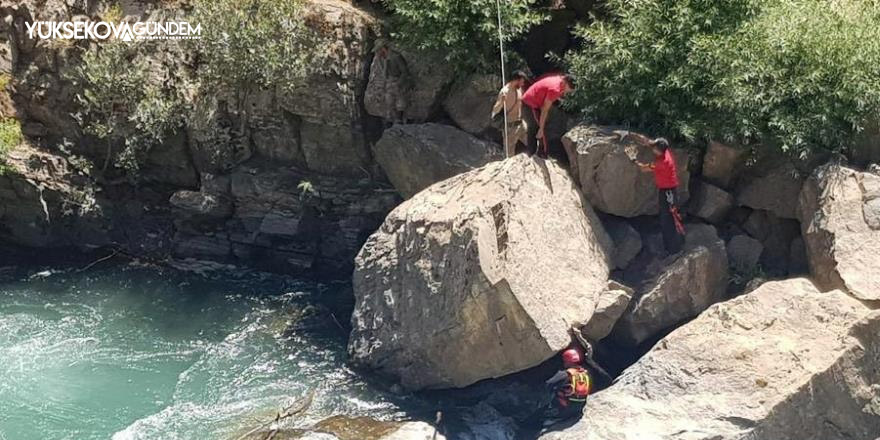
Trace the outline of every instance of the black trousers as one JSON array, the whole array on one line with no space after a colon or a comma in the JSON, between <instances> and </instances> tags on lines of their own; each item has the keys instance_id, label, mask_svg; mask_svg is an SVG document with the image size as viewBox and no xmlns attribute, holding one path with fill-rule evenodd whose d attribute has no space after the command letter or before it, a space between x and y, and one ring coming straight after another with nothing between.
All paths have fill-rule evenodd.
<instances>
[{"instance_id":1,"label":"black trousers","mask_svg":"<svg viewBox=\"0 0 880 440\"><path fill-rule=\"evenodd\" d=\"M664 245L668 253L673 254L681 252L684 242L683 226L678 205L678 199L677 188L671 189L661 189L658 191L659 213L660 226L663 238ZM681 232L678 230L681 226Z\"/></svg>"},{"instance_id":2,"label":"black trousers","mask_svg":"<svg viewBox=\"0 0 880 440\"><path fill-rule=\"evenodd\" d=\"M537 135L539 127L539 122L536 118L536 114L540 118L540 110L534 110L529 106L524 104L522 107L522 116L527 126L526 153L530 155L535 154L538 150L538 144Z\"/></svg>"}]
</instances>

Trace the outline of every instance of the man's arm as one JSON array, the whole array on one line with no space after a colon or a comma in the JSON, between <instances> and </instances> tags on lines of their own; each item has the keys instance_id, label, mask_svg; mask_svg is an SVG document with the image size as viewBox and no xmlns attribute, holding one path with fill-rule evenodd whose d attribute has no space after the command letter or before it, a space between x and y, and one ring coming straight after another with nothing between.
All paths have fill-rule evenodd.
<instances>
[{"instance_id":1,"label":"man's arm","mask_svg":"<svg viewBox=\"0 0 880 440\"><path fill-rule=\"evenodd\" d=\"M543 141L545 137L544 131L549 112L554 102L546 98L542 107L541 112L539 124L539 130L537 136Z\"/></svg>"},{"instance_id":2,"label":"man's arm","mask_svg":"<svg viewBox=\"0 0 880 440\"><path fill-rule=\"evenodd\" d=\"M568 373L565 371L559 371L552 377L545 382L546 386L551 389L555 389L559 384L568 380Z\"/></svg>"},{"instance_id":3,"label":"man's arm","mask_svg":"<svg viewBox=\"0 0 880 440\"><path fill-rule=\"evenodd\" d=\"M652 172L654 169L654 165L637 161L633 161L640 169L640 171L645 172Z\"/></svg>"},{"instance_id":4,"label":"man's arm","mask_svg":"<svg viewBox=\"0 0 880 440\"><path fill-rule=\"evenodd\" d=\"M506 103L506 94L503 90L499 92L497 100L492 109L491 116L493 119L499 113L501 112L503 108Z\"/></svg>"}]
</instances>

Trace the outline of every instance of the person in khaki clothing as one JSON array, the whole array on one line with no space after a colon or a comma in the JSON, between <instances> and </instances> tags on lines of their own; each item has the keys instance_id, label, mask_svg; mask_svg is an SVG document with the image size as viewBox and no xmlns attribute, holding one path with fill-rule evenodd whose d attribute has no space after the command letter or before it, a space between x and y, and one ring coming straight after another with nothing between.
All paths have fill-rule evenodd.
<instances>
[{"instance_id":1,"label":"person in khaki clothing","mask_svg":"<svg viewBox=\"0 0 880 440\"><path fill-rule=\"evenodd\" d=\"M405 112L409 104L409 96L412 85L409 71L405 59L397 52L390 49L387 41L381 39L376 42L375 49L376 55L381 62L377 65L383 70L384 104L387 114L384 118L390 123L405 123Z\"/></svg>"},{"instance_id":2,"label":"person in khaki clothing","mask_svg":"<svg viewBox=\"0 0 880 440\"><path fill-rule=\"evenodd\" d=\"M497 100L492 110L492 119L494 119L506 109L507 114L506 139L505 151L508 158L516 155L516 146L518 142L526 144L527 129L522 118L522 96L528 77L523 71L515 71L510 79L499 92Z\"/></svg>"}]
</instances>

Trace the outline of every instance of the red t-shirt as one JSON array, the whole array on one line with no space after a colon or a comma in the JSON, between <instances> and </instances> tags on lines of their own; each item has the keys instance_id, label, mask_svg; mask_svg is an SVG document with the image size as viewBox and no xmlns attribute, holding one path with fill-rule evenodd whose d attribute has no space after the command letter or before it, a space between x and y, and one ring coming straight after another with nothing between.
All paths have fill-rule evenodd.
<instances>
[{"instance_id":1,"label":"red t-shirt","mask_svg":"<svg viewBox=\"0 0 880 440\"><path fill-rule=\"evenodd\" d=\"M531 85L524 94L522 98L522 102L531 108L536 109L540 109L543 105L545 100L556 101L562 96L565 85L564 75L548 75Z\"/></svg>"},{"instance_id":2,"label":"red t-shirt","mask_svg":"<svg viewBox=\"0 0 880 440\"><path fill-rule=\"evenodd\" d=\"M677 188L679 184L679 179L678 181L675 159L671 149L667 149L662 156L656 157L654 164L654 174L656 186L661 190Z\"/></svg>"}]
</instances>

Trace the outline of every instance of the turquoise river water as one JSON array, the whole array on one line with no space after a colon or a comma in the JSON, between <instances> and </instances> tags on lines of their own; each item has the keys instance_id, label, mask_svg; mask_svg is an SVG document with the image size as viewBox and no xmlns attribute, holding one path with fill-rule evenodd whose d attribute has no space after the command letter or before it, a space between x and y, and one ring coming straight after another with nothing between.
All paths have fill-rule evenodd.
<instances>
[{"instance_id":1,"label":"turquoise river water","mask_svg":"<svg viewBox=\"0 0 880 440\"><path fill-rule=\"evenodd\" d=\"M296 423L308 424L334 414L365 415L388 420L404 415L401 408L418 404L380 392L344 366L346 333L335 323L332 305L342 289L277 277L251 275L212 279L147 268L121 267L81 272L76 270L6 271L0 284L0 440L179 439L232 439L275 414L276 410L315 388L318 392L307 416Z\"/></svg>"}]
</instances>

